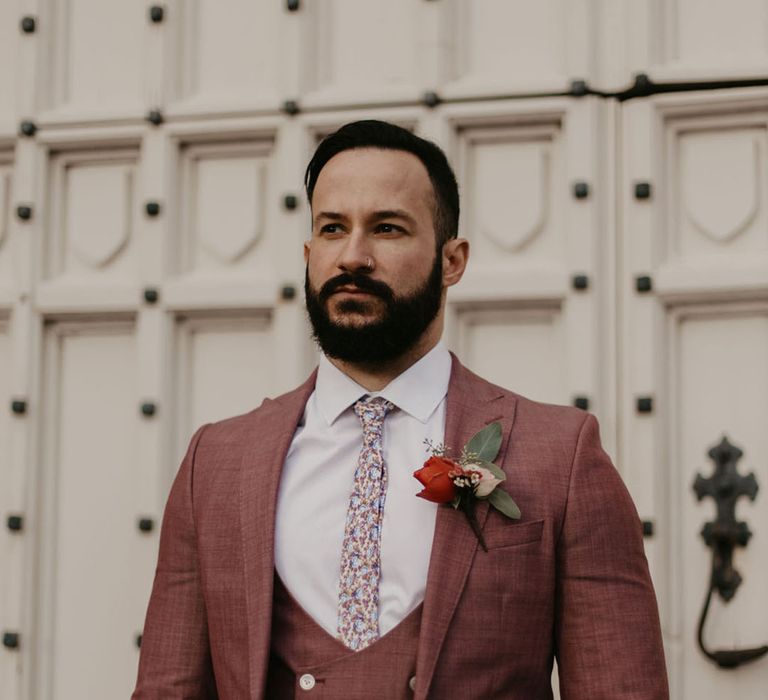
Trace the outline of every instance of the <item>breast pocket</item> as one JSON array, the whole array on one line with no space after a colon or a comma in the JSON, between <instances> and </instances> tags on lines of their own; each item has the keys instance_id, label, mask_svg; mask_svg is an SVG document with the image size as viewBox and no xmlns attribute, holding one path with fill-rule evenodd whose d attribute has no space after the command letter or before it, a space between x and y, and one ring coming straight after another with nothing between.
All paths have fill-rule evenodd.
<instances>
[{"instance_id":1,"label":"breast pocket","mask_svg":"<svg viewBox=\"0 0 768 700\"><path fill-rule=\"evenodd\" d=\"M540 541L543 533L544 519L534 521L518 522L509 520L483 532L488 550L508 547L519 546Z\"/></svg>"}]
</instances>

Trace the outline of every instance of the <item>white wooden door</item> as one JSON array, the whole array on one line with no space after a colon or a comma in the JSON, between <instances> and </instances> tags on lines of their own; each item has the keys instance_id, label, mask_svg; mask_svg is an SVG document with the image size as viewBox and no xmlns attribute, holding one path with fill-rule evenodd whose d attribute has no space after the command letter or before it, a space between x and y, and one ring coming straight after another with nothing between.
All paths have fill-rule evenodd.
<instances>
[{"instance_id":1,"label":"white wooden door","mask_svg":"<svg viewBox=\"0 0 768 700\"><path fill-rule=\"evenodd\" d=\"M160 517L170 483L189 436L199 424L244 411L300 382L316 362L302 307L302 243L308 233L308 209L301 192L303 170L319 138L348 121L367 117L391 120L441 143L456 168L462 192L461 233L472 241L472 258L466 279L450 293L446 341L476 372L535 399L585 406L598 415L605 443L654 533L645 540L661 608L674 699L763 698L768 684L768 658L729 672L712 665L699 651L694 637L711 561L698 532L714 513L712 500L697 502L691 488L696 473L711 473L707 450L724 436L743 450L742 472L754 471L762 491L736 511L755 534L734 560L744 580L731 604L714 600L705 631L709 647L755 646L768 641L766 537L768 378L768 238L766 167L768 116L765 88L670 95L628 101L567 95L573 79L609 91L628 86L635 71L674 81L764 75L768 57L768 1L672 0L303 0L166 0L8 0L0 4L0 441L0 696L12 700L62 700L129 696L135 675L139 637L155 560Z\"/></svg>"}]
</instances>

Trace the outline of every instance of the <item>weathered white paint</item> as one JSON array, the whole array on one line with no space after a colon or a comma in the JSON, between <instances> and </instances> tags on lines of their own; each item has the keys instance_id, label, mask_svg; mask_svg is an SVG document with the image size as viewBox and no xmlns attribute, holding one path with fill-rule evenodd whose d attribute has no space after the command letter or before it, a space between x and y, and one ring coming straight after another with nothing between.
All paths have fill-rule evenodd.
<instances>
[{"instance_id":1,"label":"weathered white paint","mask_svg":"<svg viewBox=\"0 0 768 700\"><path fill-rule=\"evenodd\" d=\"M303 315L301 245L308 232L308 207L301 197L303 168L318 139L346 121L369 117L386 118L439 141L455 164L463 195L461 228L474 250L463 284L451 290L445 339L476 371L534 398L568 403L585 395L643 517L654 520L657 534L645 542L660 602L675 700L765 697L768 660L730 673L718 670L701 657L693 636L710 559L697 533L714 508L696 502L690 487L696 472L710 473L706 450L725 433L745 451L742 471L754 470L762 488L755 503L738 506L755 535L735 561L745 580L732 604L714 602L706 637L714 648L768 641L766 538L768 347L768 234L766 170L768 119L764 89L663 96L620 104L596 98L487 99L495 95L564 91L575 78L607 90L627 86L641 70L656 80L764 75L768 28L765 1L497 0L308 0L294 13L280 0L167 0L162 24L148 21L148 3L111 0L10 0L0 5L0 407L27 398L27 415L0 414L0 515L24 513L23 533L0 532L0 629L21 632L20 650L0 649L0 697L17 700L126 697L132 682L159 532L139 533L137 517L160 518L169 485L189 435L202 422L245 411L305 378L316 358ZM466 100L429 109L418 102L426 89ZM17 135L20 119L33 119L41 129L32 140ZM279 107L289 98L315 110L288 117ZM637 414L636 397L653 396L655 413ZM24 13L38 17L35 34L18 31ZM632 196L637 181L653 184L649 201ZM636 293L635 276L651 275L653 292ZM22 222L15 215L19 203L33 204L33 219ZM154 107L166 116L160 127L142 119ZM157 415L143 418L138 407L147 400L157 403ZM588 198L573 197L574 182L588 183ZM588 275L588 289L573 289L573 275ZM299 195L298 210L283 207L286 194ZM148 200L160 202L160 216L145 214ZM144 301L145 288L158 289L157 303ZM280 296L286 284L298 292L293 300Z\"/></svg>"}]
</instances>

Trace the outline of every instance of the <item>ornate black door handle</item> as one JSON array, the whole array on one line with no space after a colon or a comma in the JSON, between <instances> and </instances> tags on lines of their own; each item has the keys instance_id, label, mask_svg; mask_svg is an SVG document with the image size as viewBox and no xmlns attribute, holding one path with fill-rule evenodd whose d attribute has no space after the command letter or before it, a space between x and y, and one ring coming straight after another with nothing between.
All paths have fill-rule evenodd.
<instances>
[{"instance_id":1,"label":"ornate black door handle","mask_svg":"<svg viewBox=\"0 0 768 700\"><path fill-rule=\"evenodd\" d=\"M698 631L698 642L703 654L722 668L733 668L761 657L768 652L768 646L727 650L708 650L703 642L703 630L713 591L717 592L726 603L733 598L743 578L733 565L733 551L736 546L746 547L752 533L747 524L736 519L736 505L739 497L745 496L754 501L758 491L758 485L753 472L745 476L738 473L736 464L743 455L742 450L731 444L725 435L719 444L709 450L708 454L716 465L710 477L705 478L698 474L692 487L699 501L708 495L714 499L717 507L717 515L714 521L705 523L701 533L706 545L712 549L712 566L709 586L699 620Z\"/></svg>"}]
</instances>

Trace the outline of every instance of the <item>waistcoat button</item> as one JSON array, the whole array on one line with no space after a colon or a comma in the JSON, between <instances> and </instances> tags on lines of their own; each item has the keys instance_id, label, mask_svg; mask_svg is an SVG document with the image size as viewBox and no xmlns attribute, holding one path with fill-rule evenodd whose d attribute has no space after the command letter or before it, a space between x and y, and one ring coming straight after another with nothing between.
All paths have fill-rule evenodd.
<instances>
[{"instance_id":1,"label":"waistcoat button","mask_svg":"<svg viewBox=\"0 0 768 700\"><path fill-rule=\"evenodd\" d=\"M316 681L313 675L307 673L302 675L299 679L299 685L302 689L307 691L311 690L315 687Z\"/></svg>"},{"instance_id":2,"label":"waistcoat button","mask_svg":"<svg viewBox=\"0 0 768 700\"><path fill-rule=\"evenodd\" d=\"M410 690L415 691L416 685L416 676L412 676L409 680L408 684L410 689Z\"/></svg>"}]
</instances>

